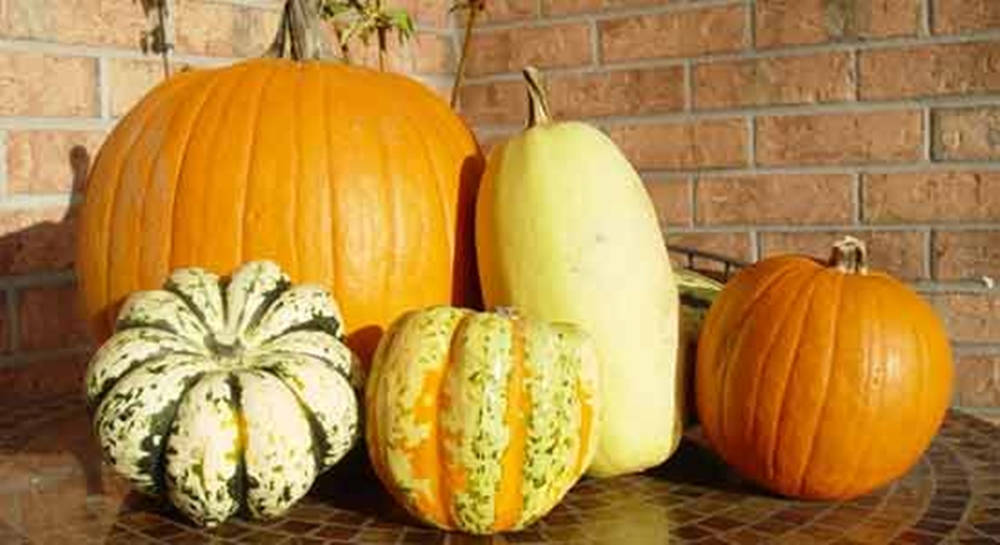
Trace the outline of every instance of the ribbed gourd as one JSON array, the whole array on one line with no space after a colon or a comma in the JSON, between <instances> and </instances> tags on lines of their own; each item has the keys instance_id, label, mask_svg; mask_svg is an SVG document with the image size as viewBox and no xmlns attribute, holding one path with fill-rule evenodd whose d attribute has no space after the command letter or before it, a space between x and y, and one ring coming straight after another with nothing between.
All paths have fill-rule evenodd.
<instances>
[{"instance_id":1,"label":"ribbed gourd","mask_svg":"<svg viewBox=\"0 0 1000 545\"><path fill-rule=\"evenodd\" d=\"M678 363L678 294L664 240L653 205L637 173L613 142L598 129L580 122L553 122L536 71L527 69L530 117L526 131L491 149L477 202L476 242L483 293L487 306L512 306L533 318L578 324L594 338L601 364L603 425L590 475L607 476L639 471L660 464L676 449L682 430L686 368Z\"/></svg>"},{"instance_id":2,"label":"ribbed gourd","mask_svg":"<svg viewBox=\"0 0 1000 545\"><path fill-rule=\"evenodd\" d=\"M523 528L550 511L582 474L593 457L599 425L598 366L592 342L576 326L525 319L514 313L481 313L450 307L439 307L407 313L393 324L377 349L366 389L366 438L373 467L390 492L415 516L440 528L483 534Z\"/></svg>"},{"instance_id":3,"label":"ribbed gourd","mask_svg":"<svg viewBox=\"0 0 1000 545\"><path fill-rule=\"evenodd\" d=\"M86 374L86 393L93 410L93 425L106 461L141 492L164 496L196 522L213 527L239 512L254 519L279 516L308 491L316 476L337 462L351 448L357 436L358 405L354 387L362 384L357 360L341 341L343 323L336 303L326 291L315 285L293 286L276 264L267 261L247 263L226 279L199 268L174 270L161 290L134 293L124 304L116 322L116 333L95 353Z\"/></svg>"}]
</instances>

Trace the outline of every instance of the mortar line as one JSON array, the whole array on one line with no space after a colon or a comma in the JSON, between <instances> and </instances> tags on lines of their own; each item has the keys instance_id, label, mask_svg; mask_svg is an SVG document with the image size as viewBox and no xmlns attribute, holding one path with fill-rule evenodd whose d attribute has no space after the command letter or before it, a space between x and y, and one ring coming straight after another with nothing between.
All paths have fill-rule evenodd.
<instances>
[{"instance_id":1,"label":"mortar line","mask_svg":"<svg viewBox=\"0 0 1000 545\"><path fill-rule=\"evenodd\" d=\"M862 86L860 64L860 54L857 48L853 48L850 52L851 73L850 73L852 89L852 100L856 102L861 102L861 88Z\"/></svg>"},{"instance_id":2,"label":"mortar line","mask_svg":"<svg viewBox=\"0 0 1000 545\"><path fill-rule=\"evenodd\" d=\"M751 258L751 263L761 260L761 237L760 232L755 229L751 229L748 233Z\"/></svg>"},{"instance_id":3,"label":"mortar line","mask_svg":"<svg viewBox=\"0 0 1000 545\"><path fill-rule=\"evenodd\" d=\"M691 60L686 60L683 64L684 106L684 112L694 112L695 102L694 90L695 91L693 71Z\"/></svg>"},{"instance_id":4,"label":"mortar line","mask_svg":"<svg viewBox=\"0 0 1000 545\"><path fill-rule=\"evenodd\" d=\"M949 223L937 224L922 222L900 224L865 224L861 225L841 224L737 224L700 225L692 228L677 226L674 232L693 233L739 233L755 230L765 233L780 232L805 233L819 233L833 231L892 232L921 232L939 227L944 230L955 231L1000 230L1000 223L993 224L976 222Z\"/></svg>"},{"instance_id":5,"label":"mortar line","mask_svg":"<svg viewBox=\"0 0 1000 545\"><path fill-rule=\"evenodd\" d=\"M757 144L756 125L756 118L753 114L746 118L747 144L747 163L750 168L756 168L757 164L757 152L756 148Z\"/></svg>"},{"instance_id":6,"label":"mortar line","mask_svg":"<svg viewBox=\"0 0 1000 545\"><path fill-rule=\"evenodd\" d=\"M902 48L913 48L923 46L980 43L989 43L1000 40L1000 30L988 30L969 34L932 36L920 39L909 38L890 38L857 42L793 45L778 48L764 49L749 49L701 54L684 57L667 57L613 61L605 61L604 66L609 69L635 69L677 66L688 60L698 63L737 61L804 56L828 53L849 53L856 50L860 52L885 49ZM470 78L470 83L500 80L511 77L512 73L497 73ZM554 73L559 73L580 71L582 67L553 67L546 70Z\"/></svg>"},{"instance_id":7,"label":"mortar line","mask_svg":"<svg viewBox=\"0 0 1000 545\"><path fill-rule=\"evenodd\" d=\"M0 200L6 199L9 193L8 184L8 137L8 133L6 130L0 129Z\"/></svg>"},{"instance_id":8,"label":"mortar line","mask_svg":"<svg viewBox=\"0 0 1000 545\"><path fill-rule=\"evenodd\" d=\"M589 121L604 123L611 125L632 125L655 124L753 116L800 116L879 113L906 111L918 112L927 107L950 108L992 106L1000 106L1000 94L957 97L934 97L877 101L855 102L851 101L814 104L769 105L685 111L679 110L639 115L626 115L590 116L582 119ZM512 123L491 123L481 125L482 128L499 129L509 129L519 126ZM552 73L546 72L547 76L551 77Z\"/></svg>"},{"instance_id":9,"label":"mortar line","mask_svg":"<svg viewBox=\"0 0 1000 545\"><path fill-rule=\"evenodd\" d=\"M934 251L935 229L926 229L923 243L924 249L923 264L925 277L933 282L934 279L934 268L935 262Z\"/></svg>"},{"instance_id":10,"label":"mortar line","mask_svg":"<svg viewBox=\"0 0 1000 545\"><path fill-rule=\"evenodd\" d=\"M639 16L655 16L673 13L698 11L731 6L746 6L746 0L703 0L696 3L675 2L659 6L653 5L625 8L612 11L571 13L567 14L545 15L544 19L534 20L527 19L510 21L497 21L484 23L481 28L491 31L501 31L522 28L537 28L586 22L589 17L599 21L621 19Z\"/></svg>"},{"instance_id":11,"label":"mortar line","mask_svg":"<svg viewBox=\"0 0 1000 545\"><path fill-rule=\"evenodd\" d=\"M591 64L596 68L600 68L603 62L601 51L601 37L596 20L594 19L590 19L589 24L589 28L591 56Z\"/></svg>"},{"instance_id":12,"label":"mortar line","mask_svg":"<svg viewBox=\"0 0 1000 545\"><path fill-rule=\"evenodd\" d=\"M853 202L852 219L854 225L861 225L863 222L863 198L862 175L858 171L852 174L852 198Z\"/></svg>"},{"instance_id":13,"label":"mortar line","mask_svg":"<svg viewBox=\"0 0 1000 545\"><path fill-rule=\"evenodd\" d=\"M922 124L923 132L922 147L923 159L930 162L934 161L933 152L933 138L934 126L932 117L932 108L928 106L924 106L922 113Z\"/></svg>"},{"instance_id":14,"label":"mortar line","mask_svg":"<svg viewBox=\"0 0 1000 545\"><path fill-rule=\"evenodd\" d=\"M693 229L697 226L697 202L696 187L698 183L698 174L692 174L688 177L689 181L689 189L688 194L690 210L690 219L687 226Z\"/></svg>"},{"instance_id":15,"label":"mortar line","mask_svg":"<svg viewBox=\"0 0 1000 545\"><path fill-rule=\"evenodd\" d=\"M778 165L758 166L753 168L708 166L690 169L641 168L640 171L645 174L665 176L680 176L694 172L722 177L756 175L807 174L839 174L848 175L858 173L868 174L929 173L942 173L960 171L992 171L1000 170L1000 161L954 161L927 163L917 162L820 165Z\"/></svg>"},{"instance_id":16,"label":"mortar line","mask_svg":"<svg viewBox=\"0 0 1000 545\"><path fill-rule=\"evenodd\" d=\"M920 27L919 32L921 36L931 36L933 27L933 16L931 4L931 0L921 0Z\"/></svg>"},{"instance_id":17,"label":"mortar line","mask_svg":"<svg viewBox=\"0 0 1000 545\"><path fill-rule=\"evenodd\" d=\"M111 119L112 115L111 108L110 69L108 58L102 56L98 58L97 65L97 71L98 103L100 106L100 118L106 120Z\"/></svg>"},{"instance_id":18,"label":"mortar line","mask_svg":"<svg viewBox=\"0 0 1000 545\"><path fill-rule=\"evenodd\" d=\"M746 41L750 50L756 50L756 25L755 0L747 0L745 8L745 25Z\"/></svg>"}]
</instances>

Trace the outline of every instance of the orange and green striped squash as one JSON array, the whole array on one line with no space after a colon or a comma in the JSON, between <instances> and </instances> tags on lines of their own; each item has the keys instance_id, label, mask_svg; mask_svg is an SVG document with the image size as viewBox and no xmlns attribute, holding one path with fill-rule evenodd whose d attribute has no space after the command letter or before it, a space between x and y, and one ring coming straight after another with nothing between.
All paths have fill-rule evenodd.
<instances>
[{"instance_id":1,"label":"orange and green striped squash","mask_svg":"<svg viewBox=\"0 0 1000 545\"><path fill-rule=\"evenodd\" d=\"M597 356L589 337L574 325L534 321L508 313L481 313L450 307L436 307L406 314L395 322L377 347L366 390L366 434L370 457L377 474L396 499L421 520L445 529L484 534L524 528L551 510L585 471L593 456L598 425Z\"/></svg>"}]
</instances>

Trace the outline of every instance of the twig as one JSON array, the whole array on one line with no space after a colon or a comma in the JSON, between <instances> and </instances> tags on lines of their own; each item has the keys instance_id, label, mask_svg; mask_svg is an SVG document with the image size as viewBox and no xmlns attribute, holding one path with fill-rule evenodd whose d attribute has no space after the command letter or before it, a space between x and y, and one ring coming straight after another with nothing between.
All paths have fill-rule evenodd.
<instances>
[{"instance_id":1,"label":"twig","mask_svg":"<svg viewBox=\"0 0 1000 545\"><path fill-rule=\"evenodd\" d=\"M475 23L480 13L485 10L485 0L468 0L456 3L451 9L451 11L457 11L464 10L468 11L465 28L461 53L456 71L455 78L452 89L450 104L453 109L457 106L460 89L464 81L465 69Z\"/></svg>"}]
</instances>

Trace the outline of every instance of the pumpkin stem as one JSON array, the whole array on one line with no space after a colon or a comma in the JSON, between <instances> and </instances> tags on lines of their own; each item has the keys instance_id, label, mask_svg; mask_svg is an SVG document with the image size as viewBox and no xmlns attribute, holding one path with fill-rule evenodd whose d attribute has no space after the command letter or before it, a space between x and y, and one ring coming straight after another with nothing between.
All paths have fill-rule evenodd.
<instances>
[{"instance_id":1,"label":"pumpkin stem","mask_svg":"<svg viewBox=\"0 0 1000 545\"><path fill-rule=\"evenodd\" d=\"M274 40L264 56L278 58L291 58L297 61L327 58L328 54L320 27L320 20L315 2L311 0L286 0L278 30Z\"/></svg>"},{"instance_id":2,"label":"pumpkin stem","mask_svg":"<svg viewBox=\"0 0 1000 545\"><path fill-rule=\"evenodd\" d=\"M542 80L542 76L539 70L532 66L528 66L522 71L528 87L529 113L527 124L528 129L541 125L546 124L552 121L546 94L543 87Z\"/></svg>"},{"instance_id":3,"label":"pumpkin stem","mask_svg":"<svg viewBox=\"0 0 1000 545\"><path fill-rule=\"evenodd\" d=\"M829 262L829 266L833 267L842 272L850 274L861 274L863 275L868 273L867 259L867 249L864 242L852 236L846 236L834 244Z\"/></svg>"}]
</instances>

